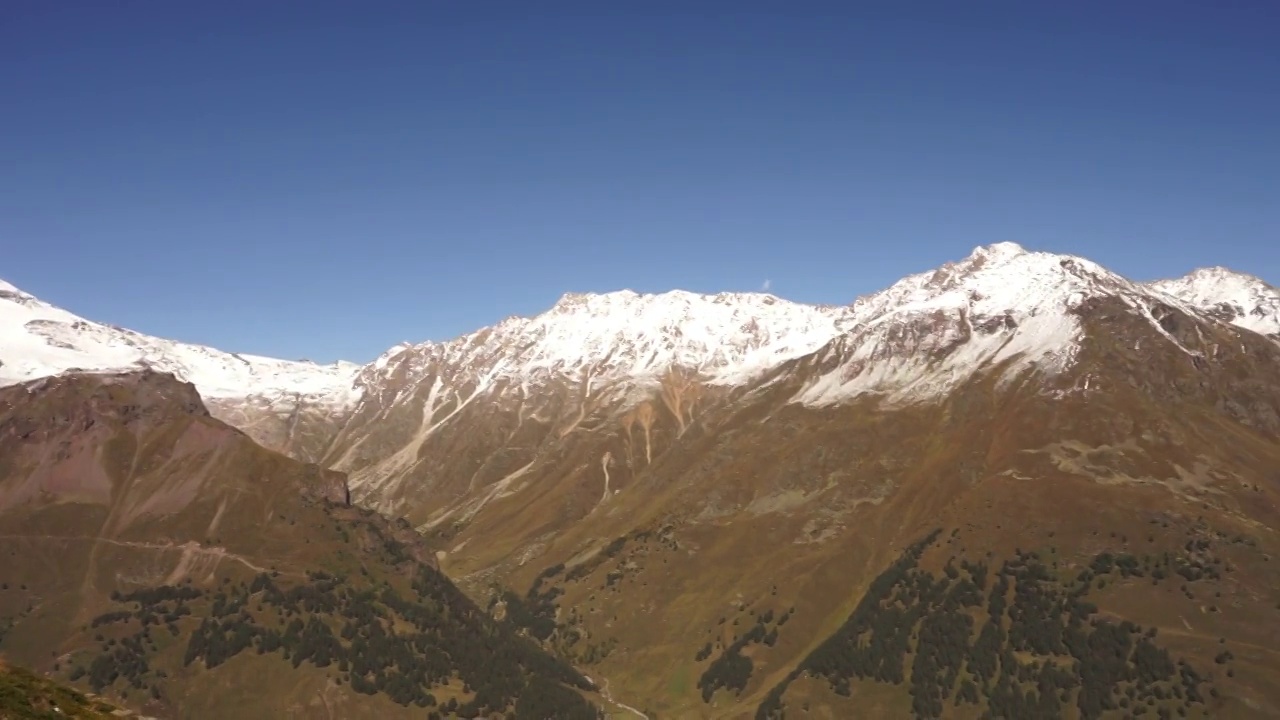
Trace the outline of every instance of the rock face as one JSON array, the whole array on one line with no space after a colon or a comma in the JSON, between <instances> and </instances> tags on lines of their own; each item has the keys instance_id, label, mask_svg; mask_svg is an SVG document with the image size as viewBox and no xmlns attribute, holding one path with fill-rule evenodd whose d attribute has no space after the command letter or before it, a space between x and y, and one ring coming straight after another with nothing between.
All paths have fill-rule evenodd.
<instances>
[{"instance_id":1,"label":"rock face","mask_svg":"<svg viewBox=\"0 0 1280 720\"><path fill-rule=\"evenodd\" d=\"M97 531L107 536L128 535L138 526L175 523L193 531L199 524L207 536L215 536L225 523L251 522L254 514L237 510L249 492L257 503L268 496L291 502L296 497L309 497L346 505L350 500L344 474L314 465L302 464L261 448L242 432L210 416L193 384L180 382L168 374L145 370L135 372L63 375L0 388L0 451L8 477L0 489L0 511L34 513L37 507L71 502L103 507L109 521Z\"/></svg>"}]
</instances>

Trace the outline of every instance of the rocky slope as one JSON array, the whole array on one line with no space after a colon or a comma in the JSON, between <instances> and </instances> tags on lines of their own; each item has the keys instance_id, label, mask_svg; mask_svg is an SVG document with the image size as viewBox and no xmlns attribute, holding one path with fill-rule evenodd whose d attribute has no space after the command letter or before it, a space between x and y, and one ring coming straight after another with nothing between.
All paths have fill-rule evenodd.
<instances>
[{"instance_id":1,"label":"rocky slope","mask_svg":"<svg viewBox=\"0 0 1280 720\"><path fill-rule=\"evenodd\" d=\"M788 362L804 357L805 386L794 399L809 406L830 405L871 393L887 404L934 401L969 380L997 369L1006 381L1031 371L1049 377L1071 367L1082 341L1081 307L1100 298L1118 300L1165 338L1155 313L1173 309L1255 330L1280 319L1280 293L1241 276L1217 273L1218 295L1238 304L1240 283L1251 283L1250 311L1229 316L1209 310L1213 281L1141 285L1083 259L1028 251L1007 243L977 249L969 258L907 279L845 307L811 308L759 295L696 296L692 294L571 296L535 319L515 318L450 342L397 347L361 372L356 384L363 390L349 420L322 460L351 474L355 497L382 510L408 515L416 523L437 523L447 517L466 516L520 482L541 452L554 452L570 434L621 423L627 426L628 445L600 464L633 463L638 451L651 459L653 419L671 413L680 433L700 407L739 392L754 392Z\"/></svg>"},{"instance_id":2,"label":"rocky slope","mask_svg":"<svg viewBox=\"0 0 1280 720\"><path fill-rule=\"evenodd\" d=\"M0 586L0 654L155 717L187 717L197 707L203 717L405 717L514 712L517 717L597 717L582 693L595 690L589 680L483 613L439 572L432 552L409 527L350 506L344 475L270 452L208 413L193 386L149 370L127 374L68 374L0 389Z\"/></svg>"},{"instance_id":3,"label":"rocky slope","mask_svg":"<svg viewBox=\"0 0 1280 720\"><path fill-rule=\"evenodd\" d=\"M489 490L530 461L539 447L583 428L583 421L600 412L644 406L657 395L706 385L713 392L728 392L782 362L811 352L840 332L851 316L847 308L809 307L761 294L703 296L680 292L652 295L621 292L598 296L568 295L549 311L534 318L515 318L452 341L397 348L362 370L357 381L363 392L348 423L331 448L324 462L353 473L353 490L374 507L424 517L411 506L423 495L460 497L475 488ZM452 467L446 480L440 464L449 455L469 464L467 473ZM484 496L467 498L482 505Z\"/></svg>"}]
</instances>

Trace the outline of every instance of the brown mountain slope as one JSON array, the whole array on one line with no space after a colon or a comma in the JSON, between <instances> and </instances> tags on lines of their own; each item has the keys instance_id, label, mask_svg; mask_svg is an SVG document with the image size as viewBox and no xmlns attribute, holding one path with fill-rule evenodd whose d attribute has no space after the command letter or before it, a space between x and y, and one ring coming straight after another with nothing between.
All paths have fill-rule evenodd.
<instances>
[{"instance_id":1,"label":"brown mountain slope","mask_svg":"<svg viewBox=\"0 0 1280 720\"><path fill-rule=\"evenodd\" d=\"M593 689L578 673L487 617L437 572L431 552L410 528L348 505L344 476L264 450L242 433L209 416L193 387L164 374L68 375L0 390L0 615L4 624L0 653L159 717L400 717L512 710L520 718L550 713L593 718L596 713L577 691Z\"/></svg>"},{"instance_id":2,"label":"brown mountain slope","mask_svg":"<svg viewBox=\"0 0 1280 720\"><path fill-rule=\"evenodd\" d=\"M428 530L448 547L443 566L477 597L509 587L496 606L612 683L613 690L664 717L736 717L749 713L849 617L875 579L911 544L940 528L942 538L923 553L920 566L940 577L947 563L985 562L993 574L1024 552L1037 552L1063 598L1102 554L1134 557L1140 572L1103 574L1086 598L1098 608L1085 625L1115 617L1158 630L1161 648L1205 678L1204 702L1182 710L1214 717L1269 717L1280 713L1280 698L1271 679L1280 668L1279 536L1280 356L1274 342L1170 307L1153 307L1158 327L1125 304L1102 300L1077 308L1085 330L1073 367L1055 376L1025 372L1009 380L997 365L934 401L888 405L873 394L824 408L790 402L813 377L843 362L840 348L786 364L750 390L707 392L686 429L656 396L649 463L641 428L605 407L562 435L543 422L533 445L491 439L488 430L521 427L511 414L486 406L486 423L432 435L459 445L426 458L441 484L476 482L471 501ZM848 701L805 673L780 696L791 712L804 705L831 718L875 707L874 718L911 714L907 684L852 682ZM750 673L722 687L714 681L724 669L743 666L731 658L710 668L769 612L772 642L749 640L733 654L751 658ZM945 714L972 718L991 705L985 693L977 707L951 705L964 674L950 686ZM509 452L512 468L482 484L472 470ZM1073 663L1071 656L1038 655L1009 647L1025 663ZM1084 690L1079 673L1063 705L1074 708ZM910 639L901 657L910 668L917 645ZM943 364L952 348L941 348L929 362ZM467 451L468 431L484 449Z\"/></svg>"}]
</instances>

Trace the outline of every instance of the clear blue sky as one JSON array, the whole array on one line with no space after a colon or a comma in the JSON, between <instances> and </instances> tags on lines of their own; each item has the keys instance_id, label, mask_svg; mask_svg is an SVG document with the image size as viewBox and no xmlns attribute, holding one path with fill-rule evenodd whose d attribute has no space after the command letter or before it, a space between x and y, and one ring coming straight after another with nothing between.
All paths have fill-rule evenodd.
<instances>
[{"instance_id":1,"label":"clear blue sky","mask_svg":"<svg viewBox=\"0 0 1280 720\"><path fill-rule=\"evenodd\" d=\"M539 313L567 291L755 290L768 279L775 294L801 301L842 303L997 240L1087 256L1139 280L1181 274L1197 266L1222 263L1280 283L1280 2L1258 1L735 3L325 2L96 2L9 0L0 4L0 277L87 317L232 350L320 360L368 360L396 341L449 338L512 314Z\"/></svg>"}]
</instances>

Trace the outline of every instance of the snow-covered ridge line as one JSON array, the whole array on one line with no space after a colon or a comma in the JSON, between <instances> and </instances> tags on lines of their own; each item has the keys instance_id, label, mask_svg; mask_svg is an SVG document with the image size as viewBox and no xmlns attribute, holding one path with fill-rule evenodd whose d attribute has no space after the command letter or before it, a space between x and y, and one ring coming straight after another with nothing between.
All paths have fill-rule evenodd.
<instances>
[{"instance_id":1,"label":"snow-covered ridge line","mask_svg":"<svg viewBox=\"0 0 1280 720\"><path fill-rule=\"evenodd\" d=\"M1203 269L1177 280L1137 284L1083 258L1028 251L1011 242L978 247L965 259L913 276L846 306L818 306L792 302L764 293L700 294L682 291L646 295L629 290L600 294L566 293L550 310L532 317L513 317L449 341L397 345L363 368L346 362L328 366L223 352L212 348L163 340L87 320L45 303L0 280L0 384L76 370L104 370L152 367L191 382L208 398L302 398L345 410L364 397L393 403L412 396L416 383L441 379L468 395L480 384L511 387L527 398L550 379L571 379L589 392L647 392L672 365L694 368L710 384L741 385L788 361L839 348L841 370L815 379L799 400L819 404L862 392L909 394L938 393L982 368L1000 364L1010 373L1033 366L1053 371L1070 365L1080 328L1072 309L1093 295L1117 296L1147 318L1150 303L1161 302L1280 338L1280 292L1256 278L1218 268Z\"/></svg>"},{"instance_id":2,"label":"snow-covered ridge line","mask_svg":"<svg viewBox=\"0 0 1280 720\"><path fill-rule=\"evenodd\" d=\"M1077 311L1088 298L1106 297L1121 300L1180 352L1191 353L1159 325L1151 309L1160 302L1190 314L1226 321L1246 329L1265 333L1280 320L1280 297L1259 280L1220 269L1200 270L1180 280L1153 284L1136 283L1084 258L1028 251L1010 242L976 248L966 259L908 277L881 292L860 298L853 304L854 329L825 354L837 364L810 377L793 401L810 406L834 405L864 395L874 395L893 405L935 399L981 372L1000 368L999 382L1006 382L1031 369L1050 376L1071 367L1078 352L1083 330ZM1232 303L1233 311L1208 312L1222 302Z\"/></svg>"},{"instance_id":3,"label":"snow-covered ridge line","mask_svg":"<svg viewBox=\"0 0 1280 720\"><path fill-rule=\"evenodd\" d=\"M349 362L327 365L224 352L217 349L156 338L122 328L90 321L44 302L6 282L0 281L0 386L70 372L106 372L134 370L145 367L174 374L179 379L193 383L204 398L299 398L340 408L351 406L358 394L352 382L360 366Z\"/></svg>"},{"instance_id":4,"label":"snow-covered ridge line","mask_svg":"<svg viewBox=\"0 0 1280 720\"><path fill-rule=\"evenodd\" d=\"M725 293L705 295L678 290L655 295L624 290L601 294L566 293L550 310L532 317L510 317L497 324L440 344L433 342L394 348L362 372L362 382L375 385L396 377L413 383L441 371L453 378L461 377L515 380L525 391L552 377L585 381L590 392L623 382L626 392L651 386L669 367L676 366L698 370L705 382L735 386L787 360L813 352L847 329L853 316L848 306L823 307L792 302L765 293Z\"/></svg>"}]
</instances>

